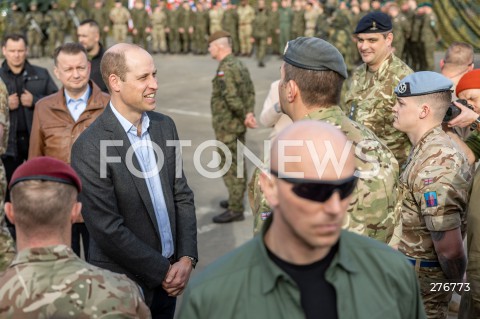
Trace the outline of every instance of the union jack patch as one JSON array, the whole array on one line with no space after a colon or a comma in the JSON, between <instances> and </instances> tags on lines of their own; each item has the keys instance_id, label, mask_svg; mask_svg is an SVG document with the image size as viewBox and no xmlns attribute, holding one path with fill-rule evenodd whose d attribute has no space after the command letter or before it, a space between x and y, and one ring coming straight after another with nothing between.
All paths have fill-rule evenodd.
<instances>
[{"instance_id":1,"label":"union jack patch","mask_svg":"<svg viewBox=\"0 0 480 319\"><path fill-rule=\"evenodd\" d=\"M423 180L425 186L428 185L429 185L433 183L433 178L428 178Z\"/></svg>"},{"instance_id":2,"label":"union jack patch","mask_svg":"<svg viewBox=\"0 0 480 319\"><path fill-rule=\"evenodd\" d=\"M265 212L262 212L261 215L261 220L263 220L263 221L267 219L268 219L268 218L271 214L271 212L269 211Z\"/></svg>"}]
</instances>

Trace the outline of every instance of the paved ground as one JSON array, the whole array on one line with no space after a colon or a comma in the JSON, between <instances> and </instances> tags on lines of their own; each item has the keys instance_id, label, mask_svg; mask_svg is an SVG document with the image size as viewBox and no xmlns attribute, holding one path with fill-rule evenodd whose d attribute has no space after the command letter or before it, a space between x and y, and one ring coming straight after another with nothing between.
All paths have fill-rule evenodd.
<instances>
[{"instance_id":1,"label":"paved ground","mask_svg":"<svg viewBox=\"0 0 480 319\"><path fill-rule=\"evenodd\" d=\"M180 55L176 56L164 55L156 55L155 60L158 71L158 77L159 89L157 95L157 110L171 116L176 122L180 138L184 140L191 140L191 147L183 148L184 169L190 185L194 192L197 211L198 229L198 241L200 261L193 275L197 274L218 257L240 245L252 237L253 222L251 214L248 210L245 221L224 225L212 224L211 218L222 211L217 203L226 197L227 192L221 179L212 179L204 177L197 172L194 163L195 150L201 143L214 138L212 127L209 102L211 91L211 81L214 76L218 63L207 56ZM259 114L271 83L279 77L279 69L282 61L275 56L266 61L266 68L258 68L254 60L247 58L242 58L249 69L256 89L256 113ZM247 147L259 157L263 156L263 141L268 138L269 129L260 128L255 130L249 130L247 137ZM214 148L209 147L199 157L204 169L212 159ZM48 68L52 70L53 65L51 59L31 60L31 62ZM252 171L252 164L247 161L249 176ZM480 57L478 56L476 66L480 65ZM437 54L437 62L441 55ZM456 318L452 315L450 319Z\"/></svg>"}]
</instances>

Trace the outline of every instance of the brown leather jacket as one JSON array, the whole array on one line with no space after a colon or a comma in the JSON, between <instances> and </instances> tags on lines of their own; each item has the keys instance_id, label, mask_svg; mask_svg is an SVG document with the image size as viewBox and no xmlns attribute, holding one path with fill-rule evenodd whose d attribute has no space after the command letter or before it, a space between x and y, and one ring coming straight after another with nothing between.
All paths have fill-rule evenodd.
<instances>
[{"instance_id":1,"label":"brown leather jacket","mask_svg":"<svg viewBox=\"0 0 480 319\"><path fill-rule=\"evenodd\" d=\"M66 101L63 86L58 92L43 98L36 103L30 139L29 154L29 159L39 156L50 156L58 159L70 164L71 150L73 144L80 134L102 113L110 98L108 94L102 92L97 85L90 81L89 84L92 89L86 109L80 116L77 122L74 121L66 105Z\"/></svg>"}]
</instances>

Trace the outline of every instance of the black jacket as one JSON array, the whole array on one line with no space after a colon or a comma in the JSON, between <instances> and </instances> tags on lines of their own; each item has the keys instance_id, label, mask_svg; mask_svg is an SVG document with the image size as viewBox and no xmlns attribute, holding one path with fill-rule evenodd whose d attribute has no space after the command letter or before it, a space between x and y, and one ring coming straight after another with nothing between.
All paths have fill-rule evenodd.
<instances>
[{"instance_id":1,"label":"black jacket","mask_svg":"<svg viewBox=\"0 0 480 319\"><path fill-rule=\"evenodd\" d=\"M23 74L22 75L24 79L24 88L33 94L33 106L30 108L24 108L14 111L10 111L10 126L7 150L3 156L8 156L17 157L17 144L16 137L18 111L24 110L28 132L30 134L32 125L34 108L37 101L42 98L58 91L58 89L56 85L46 69L32 65L26 60ZM0 69L0 77L4 82L10 95L17 92L16 88L15 77L9 68L8 64L4 61Z\"/></svg>"},{"instance_id":2,"label":"black jacket","mask_svg":"<svg viewBox=\"0 0 480 319\"><path fill-rule=\"evenodd\" d=\"M92 58L90 62L91 62L91 68L90 79L97 84L102 91L106 93L109 93L106 85L103 80L101 73L100 67L100 63L104 53L104 49L102 45L100 43L100 49L97 55L93 57Z\"/></svg>"}]
</instances>

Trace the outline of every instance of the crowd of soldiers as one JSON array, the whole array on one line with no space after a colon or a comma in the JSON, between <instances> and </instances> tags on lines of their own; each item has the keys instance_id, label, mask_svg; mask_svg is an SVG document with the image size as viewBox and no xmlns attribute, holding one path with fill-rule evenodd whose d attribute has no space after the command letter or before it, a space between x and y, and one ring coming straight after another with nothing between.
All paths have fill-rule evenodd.
<instances>
[{"instance_id":1,"label":"crowd of soldiers","mask_svg":"<svg viewBox=\"0 0 480 319\"><path fill-rule=\"evenodd\" d=\"M251 6L247 0L207 1L207 0L175 2L159 0L147 6L140 0L136 0L132 8L128 9L121 0L116 0L112 9L108 8L102 0L95 0L93 8L86 10L78 5L76 0L72 1L66 10L60 9L56 0L51 1L48 12L41 13L35 0L30 3L26 13L13 1L6 16L5 33L23 33L28 37L30 56L35 57L50 55L55 47L63 43L66 35L70 35L72 41L76 41L76 27L86 18L95 19L102 29L102 44L107 47L107 36L111 34L114 43L126 42L129 33L134 44L140 45L153 53L188 54L207 54L207 39L210 34L223 29L232 35L232 48L235 55L250 56L255 49L259 66L264 66L266 54L282 54L287 41L302 36L315 36L328 41L336 46L344 57L350 72L361 62L352 32L359 20L369 12L380 10L390 15L393 20L395 40L393 44L395 48L395 54L416 70L434 70L433 54L436 44L440 39L436 18L430 3L424 2L419 4L414 0L389 1L383 4L378 1L361 0L341 1L319 1L291 0L271 1L268 5L262 0Z\"/></svg>"}]
</instances>

